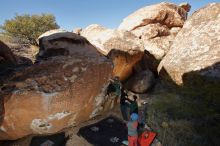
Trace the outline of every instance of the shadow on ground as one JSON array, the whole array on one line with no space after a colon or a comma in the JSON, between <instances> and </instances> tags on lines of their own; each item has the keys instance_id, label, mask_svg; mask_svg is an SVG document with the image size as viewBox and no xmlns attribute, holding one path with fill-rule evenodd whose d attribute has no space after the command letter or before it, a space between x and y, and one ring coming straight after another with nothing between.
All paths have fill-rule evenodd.
<instances>
[{"instance_id":1,"label":"shadow on ground","mask_svg":"<svg viewBox=\"0 0 220 146\"><path fill-rule=\"evenodd\" d=\"M121 143L122 141L127 139L127 128L125 124L119 119L115 117L111 116L108 117L94 124L83 127L79 130L78 135L81 136L87 140L87 141L95 146L121 146Z\"/></svg>"},{"instance_id":2,"label":"shadow on ground","mask_svg":"<svg viewBox=\"0 0 220 146\"><path fill-rule=\"evenodd\" d=\"M208 67L201 70L185 73L182 77L183 85L177 85L171 78L165 69L163 68L160 73L161 80L160 81L162 85L162 90L154 89L154 98L152 103L149 107L148 114L148 120L149 126L159 133L159 139L164 146L184 146L188 145L199 146L218 146L220 142L220 75L220 62Z\"/></svg>"},{"instance_id":3,"label":"shadow on ground","mask_svg":"<svg viewBox=\"0 0 220 146\"><path fill-rule=\"evenodd\" d=\"M65 133L59 133L57 134L56 134L48 136L36 136L32 138L30 146L65 146L66 142L68 138L65 137Z\"/></svg>"}]
</instances>

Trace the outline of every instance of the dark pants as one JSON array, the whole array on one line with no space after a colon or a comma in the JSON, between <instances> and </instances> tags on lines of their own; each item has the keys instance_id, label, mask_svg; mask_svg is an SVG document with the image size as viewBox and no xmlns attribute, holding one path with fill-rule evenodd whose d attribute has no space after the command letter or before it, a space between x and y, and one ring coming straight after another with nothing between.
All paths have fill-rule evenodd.
<instances>
[{"instance_id":1,"label":"dark pants","mask_svg":"<svg viewBox=\"0 0 220 146\"><path fill-rule=\"evenodd\" d=\"M128 121L128 108L127 104L121 104L120 107L123 119L126 121Z\"/></svg>"}]
</instances>

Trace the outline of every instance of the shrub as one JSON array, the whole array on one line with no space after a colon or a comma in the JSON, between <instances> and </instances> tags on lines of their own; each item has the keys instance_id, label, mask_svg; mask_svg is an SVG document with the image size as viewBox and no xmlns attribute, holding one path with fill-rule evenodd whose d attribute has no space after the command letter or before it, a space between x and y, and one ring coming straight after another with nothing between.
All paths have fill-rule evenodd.
<instances>
[{"instance_id":1,"label":"shrub","mask_svg":"<svg viewBox=\"0 0 220 146\"><path fill-rule=\"evenodd\" d=\"M41 35L43 33L49 30L59 28L59 27L56 22L55 18L52 14L48 14L34 15L25 14L23 15L16 15L13 19L7 20L4 23L0 28L4 31L2 33L7 36L13 37L14 40L20 43L31 44L35 45L37 44L36 41L37 37Z\"/></svg>"}]
</instances>

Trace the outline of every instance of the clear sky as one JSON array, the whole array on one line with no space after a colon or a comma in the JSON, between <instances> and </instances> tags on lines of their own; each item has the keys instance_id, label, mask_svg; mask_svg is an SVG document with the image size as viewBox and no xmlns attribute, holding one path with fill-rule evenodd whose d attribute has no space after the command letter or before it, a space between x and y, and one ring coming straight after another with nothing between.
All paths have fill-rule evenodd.
<instances>
[{"instance_id":1,"label":"clear sky","mask_svg":"<svg viewBox=\"0 0 220 146\"><path fill-rule=\"evenodd\" d=\"M164 1L165 0L0 0L0 25L3 24L6 19L9 19L14 17L16 13L18 14L22 14L26 13L31 14L50 13L55 15L58 25L62 28L70 31L77 27L83 28L91 24L100 24L108 28L117 28L123 19L124 18L136 10L142 7ZM190 13L212 2L220 2L220 0L187 0L191 4L192 8ZM178 4L186 1L182 0L168 0L166 1Z\"/></svg>"}]
</instances>

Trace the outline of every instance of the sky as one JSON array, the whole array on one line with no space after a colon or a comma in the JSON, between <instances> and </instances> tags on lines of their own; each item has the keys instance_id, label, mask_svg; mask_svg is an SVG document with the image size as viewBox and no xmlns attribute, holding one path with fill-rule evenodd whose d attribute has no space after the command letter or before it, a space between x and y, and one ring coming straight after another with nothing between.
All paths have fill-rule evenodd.
<instances>
[{"instance_id":1,"label":"sky","mask_svg":"<svg viewBox=\"0 0 220 146\"><path fill-rule=\"evenodd\" d=\"M0 0L0 25L2 25L6 19L12 19L17 13L18 15L25 14L33 14L50 13L54 15L58 24L61 28L66 30L71 31L75 28L84 28L91 24L99 24L108 28L117 28L124 18L135 11L145 6L163 2L164 0ZM190 0L186 1L182 0L167 0L165 1L170 2L177 4L179 4L182 2L189 2L192 7L190 14L196 10L203 7L209 3L214 2L220 2L220 0Z\"/></svg>"}]
</instances>

